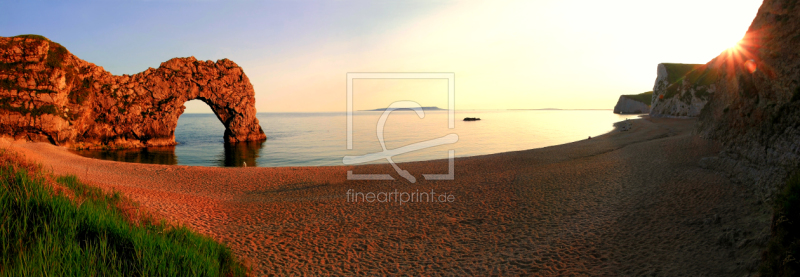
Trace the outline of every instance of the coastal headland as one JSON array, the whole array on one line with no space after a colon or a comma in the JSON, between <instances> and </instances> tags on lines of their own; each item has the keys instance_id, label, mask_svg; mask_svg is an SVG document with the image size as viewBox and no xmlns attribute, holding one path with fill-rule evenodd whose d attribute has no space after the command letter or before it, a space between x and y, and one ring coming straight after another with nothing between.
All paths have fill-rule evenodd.
<instances>
[{"instance_id":1,"label":"coastal headland","mask_svg":"<svg viewBox=\"0 0 800 277\"><path fill-rule=\"evenodd\" d=\"M171 59L154 68L132 75L115 76L101 67L74 56L63 46L39 35L22 35L13 37L0 37L0 133L17 138L46 142L74 148L134 148L175 145L174 133L178 119L185 109L184 103L197 98L206 103L225 127L225 142L264 141L266 137L256 117L254 89L242 68L230 60L200 61L193 57Z\"/></svg>"}]
</instances>

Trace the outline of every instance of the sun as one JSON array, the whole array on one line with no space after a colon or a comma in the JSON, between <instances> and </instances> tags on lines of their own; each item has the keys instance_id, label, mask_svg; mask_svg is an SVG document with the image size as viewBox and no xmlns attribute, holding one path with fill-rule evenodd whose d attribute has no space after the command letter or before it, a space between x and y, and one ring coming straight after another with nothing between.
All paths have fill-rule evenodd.
<instances>
[{"instance_id":1,"label":"sun","mask_svg":"<svg viewBox=\"0 0 800 277\"><path fill-rule=\"evenodd\" d=\"M757 57L751 52L754 47L750 40L742 39L732 46L723 51L721 55L713 62L716 64L721 66L721 68L727 71L727 73L733 74L738 66L750 73L755 73L758 69Z\"/></svg>"}]
</instances>

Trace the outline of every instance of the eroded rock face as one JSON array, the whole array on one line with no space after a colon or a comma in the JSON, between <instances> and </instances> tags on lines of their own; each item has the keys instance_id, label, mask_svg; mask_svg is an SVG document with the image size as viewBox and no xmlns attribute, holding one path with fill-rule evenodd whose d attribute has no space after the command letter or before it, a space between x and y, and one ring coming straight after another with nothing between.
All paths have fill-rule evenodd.
<instances>
[{"instance_id":1,"label":"eroded rock face","mask_svg":"<svg viewBox=\"0 0 800 277\"><path fill-rule=\"evenodd\" d=\"M64 47L43 37L30 35L8 38L0 36L0 131L6 135L79 148L128 148L175 145L174 134L178 119L185 109L184 102L198 98L208 104L226 128L224 138L226 142L261 141L267 139L256 118L254 90L242 68L230 60L199 61L192 57L171 59L156 69L150 68L143 72L133 75L114 76L100 67L82 60L69 53Z\"/></svg>"},{"instance_id":2,"label":"eroded rock face","mask_svg":"<svg viewBox=\"0 0 800 277\"><path fill-rule=\"evenodd\" d=\"M714 83L717 77L717 72L713 69L714 65L688 64L677 64L663 63L658 65L657 70L657 78L654 85L650 112L650 116L655 117L695 117L699 116L702 110L707 103L710 95L716 91L716 87Z\"/></svg>"},{"instance_id":3,"label":"eroded rock face","mask_svg":"<svg viewBox=\"0 0 800 277\"><path fill-rule=\"evenodd\" d=\"M800 169L800 5L795 1L767 0L764 1L738 49L727 51L712 61L720 65L721 79L716 83L717 89L704 112L700 116L698 131L702 136L723 142L726 148L720 155L712 160L719 167L741 182L754 185L766 197L773 195L777 188L784 183L788 176Z\"/></svg>"}]
</instances>

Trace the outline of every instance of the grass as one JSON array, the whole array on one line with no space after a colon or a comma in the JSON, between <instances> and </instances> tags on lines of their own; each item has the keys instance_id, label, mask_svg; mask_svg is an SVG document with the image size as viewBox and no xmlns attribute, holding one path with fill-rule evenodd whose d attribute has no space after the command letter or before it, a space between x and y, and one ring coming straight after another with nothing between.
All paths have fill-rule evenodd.
<instances>
[{"instance_id":1,"label":"grass","mask_svg":"<svg viewBox=\"0 0 800 277\"><path fill-rule=\"evenodd\" d=\"M18 35L13 37L16 38L22 38L33 39L50 41L49 39L45 37L40 35L30 34L22 34L24 35Z\"/></svg>"},{"instance_id":2,"label":"grass","mask_svg":"<svg viewBox=\"0 0 800 277\"><path fill-rule=\"evenodd\" d=\"M680 79L685 76L696 68L703 64L691 64L669 63L663 63L667 71L668 77L668 83L674 83Z\"/></svg>"},{"instance_id":3,"label":"grass","mask_svg":"<svg viewBox=\"0 0 800 277\"><path fill-rule=\"evenodd\" d=\"M645 103L646 105L650 106L651 104L652 99L653 91L647 91L649 92L639 93L641 94L623 95L623 96L630 99Z\"/></svg>"},{"instance_id":4,"label":"grass","mask_svg":"<svg viewBox=\"0 0 800 277\"><path fill-rule=\"evenodd\" d=\"M145 213L140 213L134 203L117 193L108 194L97 188L82 183L74 176L55 177L42 171L40 166L28 162L13 153L0 149L0 276L245 276L247 270L232 254L231 250L207 237L192 232L184 227L176 227L157 220Z\"/></svg>"},{"instance_id":5,"label":"grass","mask_svg":"<svg viewBox=\"0 0 800 277\"><path fill-rule=\"evenodd\" d=\"M47 41L49 44L47 59L45 64L51 68L61 68L63 60L66 58L69 53L65 47L58 43L52 41L44 36L32 34L26 34L14 36L14 38L21 38L41 40Z\"/></svg>"},{"instance_id":6,"label":"grass","mask_svg":"<svg viewBox=\"0 0 800 277\"><path fill-rule=\"evenodd\" d=\"M787 183L783 190L776 196L773 207L772 236L767 248L764 252L760 272L762 276L797 276L800 272L800 234L800 174L795 174Z\"/></svg>"},{"instance_id":7,"label":"grass","mask_svg":"<svg viewBox=\"0 0 800 277\"><path fill-rule=\"evenodd\" d=\"M706 65L702 64L664 64L668 72L668 78L669 84L664 95L665 98L672 98L680 92L684 102L688 102L691 98L690 94L685 96L686 92L682 90L684 80L688 82L696 91L695 96L702 99L707 99L709 95L706 86L713 84L720 79L720 74L718 70L710 68Z\"/></svg>"},{"instance_id":8,"label":"grass","mask_svg":"<svg viewBox=\"0 0 800 277\"><path fill-rule=\"evenodd\" d=\"M66 58L69 53L66 48L59 44L51 41L49 44L49 48L46 63L47 66L51 68L62 68L62 63Z\"/></svg>"},{"instance_id":9,"label":"grass","mask_svg":"<svg viewBox=\"0 0 800 277\"><path fill-rule=\"evenodd\" d=\"M720 79L720 72L716 69L710 68L705 65L701 65L694 70L686 74L686 80L690 83L696 86L706 86L710 85L714 83Z\"/></svg>"}]
</instances>

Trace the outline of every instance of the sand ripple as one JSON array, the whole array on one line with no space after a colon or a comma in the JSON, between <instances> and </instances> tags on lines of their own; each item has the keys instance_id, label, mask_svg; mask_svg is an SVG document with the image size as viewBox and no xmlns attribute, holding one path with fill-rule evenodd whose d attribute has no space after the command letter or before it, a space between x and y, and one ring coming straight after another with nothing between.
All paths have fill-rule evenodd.
<instances>
[{"instance_id":1,"label":"sand ripple","mask_svg":"<svg viewBox=\"0 0 800 277\"><path fill-rule=\"evenodd\" d=\"M759 246L763 246L770 213L745 188L732 184L725 176L697 165L702 157L717 155L720 146L690 134L695 120L643 119L632 121L631 129L561 146L460 159L456 159L456 181L424 181L411 185L395 175L397 181L347 181L346 170L362 173L394 173L388 164L353 167L222 168L130 164L90 159L71 154L64 149L47 144L3 141L1 146L14 148L58 174L73 174L96 185L120 191L167 218L225 242L252 265L257 275L348 275L361 274L460 275L686 275L695 276L742 275L756 267ZM347 190L366 192L396 191L403 192L430 191L455 195L453 203L353 203L346 200ZM421 180L421 173L446 173L446 160L400 164Z\"/></svg>"}]
</instances>

